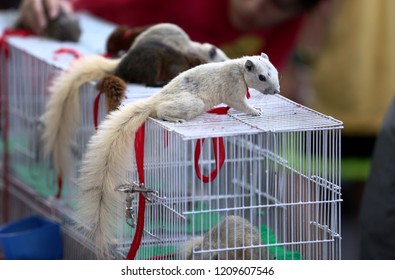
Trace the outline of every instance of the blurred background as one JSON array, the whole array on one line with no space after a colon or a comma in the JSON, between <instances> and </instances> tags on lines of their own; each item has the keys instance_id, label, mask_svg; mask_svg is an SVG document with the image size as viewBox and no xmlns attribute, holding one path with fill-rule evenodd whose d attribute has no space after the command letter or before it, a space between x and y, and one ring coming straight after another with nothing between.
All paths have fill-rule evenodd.
<instances>
[{"instance_id":1,"label":"blurred background","mask_svg":"<svg viewBox=\"0 0 395 280\"><path fill-rule=\"evenodd\" d=\"M385 115L392 102L395 86L395 23L394 18L395 6L393 1L379 0L380 1L358 0L336 1L327 1L312 13L304 28L293 56L283 75L282 84L282 93L292 99L320 112L340 120L344 123L341 146L342 158L342 193L343 197L342 210L342 259L360 259L360 236L364 228L360 223L360 210L365 187L370 174L374 145ZM372 179L371 187L374 191L380 187L374 184ZM389 192L395 193L393 182ZM382 147L390 152L394 147ZM380 205L368 204L372 208ZM391 178L391 172L385 175ZM363 203L369 203L368 198Z\"/></svg>"}]
</instances>

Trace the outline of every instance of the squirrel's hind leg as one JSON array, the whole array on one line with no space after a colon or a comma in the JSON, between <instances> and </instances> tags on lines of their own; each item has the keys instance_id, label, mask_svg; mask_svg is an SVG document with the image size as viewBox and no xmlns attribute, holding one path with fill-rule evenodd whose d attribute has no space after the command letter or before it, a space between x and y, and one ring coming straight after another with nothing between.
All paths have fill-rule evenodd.
<instances>
[{"instance_id":1,"label":"squirrel's hind leg","mask_svg":"<svg viewBox=\"0 0 395 280\"><path fill-rule=\"evenodd\" d=\"M189 120L199 115L205 111L205 104L200 98L193 95L189 93L184 93L176 96L172 96L169 100L163 102L159 105L157 111L156 109L157 118L162 120L174 122L184 122Z\"/></svg>"}]
</instances>

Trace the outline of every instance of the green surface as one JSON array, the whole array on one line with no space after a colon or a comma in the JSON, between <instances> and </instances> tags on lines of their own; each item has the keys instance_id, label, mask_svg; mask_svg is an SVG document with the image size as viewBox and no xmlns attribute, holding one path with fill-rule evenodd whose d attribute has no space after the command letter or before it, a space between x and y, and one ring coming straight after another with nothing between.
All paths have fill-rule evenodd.
<instances>
[{"instance_id":1,"label":"green surface","mask_svg":"<svg viewBox=\"0 0 395 280\"><path fill-rule=\"evenodd\" d=\"M56 179L51 180L52 174L52 170L44 167L37 164L34 164L29 167L25 166L20 166L14 167L14 169L19 179L20 179L28 186L34 189L40 196L44 197L48 197L55 196L57 192Z\"/></svg>"},{"instance_id":2,"label":"green surface","mask_svg":"<svg viewBox=\"0 0 395 280\"><path fill-rule=\"evenodd\" d=\"M279 260L302 260L303 258L299 252L298 251L294 251L288 250L284 247L280 245L274 245L272 246L266 247L269 252L269 256L273 256L272 259ZM261 236L264 243L269 245L272 244L278 244L278 242L275 235L272 230L268 228L264 225L260 226L261 232Z\"/></svg>"},{"instance_id":3,"label":"green surface","mask_svg":"<svg viewBox=\"0 0 395 280\"><path fill-rule=\"evenodd\" d=\"M332 173L333 163L329 160L323 160L322 158L313 156L307 160L304 154L293 153L289 151L285 157L289 166L305 174L310 166L310 172L315 175L321 176L330 174ZM369 175L371 164L371 159L369 158L357 157L353 158L343 157L340 164L341 166L341 179L344 181L366 181Z\"/></svg>"},{"instance_id":4,"label":"green surface","mask_svg":"<svg viewBox=\"0 0 395 280\"><path fill-rule=\"evenodd\" d=\"M185 214L186 220L186 224L183 222L177 222L176 216L174 216L175 222L170 225L168 224L162 224L157 221L145 224L148 231L160 231L161 228L166 232L186 232L188 234L204 233L219 223L221 217L217 214L219 213L207 212L203 213ZM209 209L206 202L195 202L195 205L194 209L187 209L195 212L200 211L204 211ZM169 210L162 206L164 213L170 213Z\"/></svg>"},{"instance_id":5,"label":"green surface","mask_svg":"<svg viewBox=\"0 0 395 280\"><path fill-rule=\"evenodd\" d=\"M33 162L33 159L28 157L32 155L23 154L28 152L30 152L29 144L27 138L23 136L15 137L10 136L9 144L10 164L10 169L15 177L29 187L33 189L41 196L47 198L55 195L57 191L57 181L52 169L47 166L42 162ZM4 143L2 139L0 139L0 145L1 153L3 153L4 147ZM16 159L12 158L16 155ZM63 189L67 188L65 185Z\"/></svg>"},{"instance_id":6,"label":"green surface","mask_svg":"<svg viewBox=\"0 0 395 280\"><path fill-rule=\"evenodd\" d=\"M342 179L345 181L366 181L369 175L371 166L371 159L369 158L343 158L342 161Z\"/></svg>"}]
</instances>

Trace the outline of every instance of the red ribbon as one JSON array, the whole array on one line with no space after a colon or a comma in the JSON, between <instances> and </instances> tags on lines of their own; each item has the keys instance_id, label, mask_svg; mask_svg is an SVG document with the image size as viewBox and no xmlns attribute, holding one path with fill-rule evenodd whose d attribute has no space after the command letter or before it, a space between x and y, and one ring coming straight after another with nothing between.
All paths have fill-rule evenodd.
<instances>
[{"instance_id":1,"label":"red ribbon","mask_svg":"<svg viewBox=\"0 0 395 280\"><path fill-rule=\"evenodd\" d=\"M99 103L102 92L100 90L94 101L93 114L94 114L93 118L94 124L96 131L98 128L98 119Z\"/></svg>"},{"instance_id":2,"label":"red ribbon","mask_svg":"<svg viewBox=\"0 0 395 280\"><path fill-rule=\"evenodd\" d=\"M72 55L75 59L78 59L82 57L82 54L75 50L71 48L60 48L54 51L54 55L53 59L56 60L57 60L59 54L68 54Z\"/></svg>"},{"instance_id":3,"label":"red ribbon","mask_svg":"<svg viewBox=\"0 0 395 280\"><path fill-rule=\"evenodd\" d=\"M144 221L146 201L144 196L140 192L139 197L138 214L135 234L127 257L128 260L132 260L134 259L139 248L141 243L144 226ZM138 130L135 135L134 148L135 150L137 169L140 185L145 183L144 172L144 150L145 128L144 123Z\"/></svg>"},{"instance_id":4,"label":"red ribbon","mask_svg":"<svg viewBox=\"0 0 395 280\"><path fill-rule=\"evenodd\" d=\"M26 37L30 35L32 35L34 34L26 30L18 29L5 29L0 37L0 49L5 55L6 59L8 59L10 55L8 46L7 41L7 37L11 36Z\"/></svg>"},{"instance_id":5,"label":"red ribbon","mask_svg":"<svg viewBox=\"0 0 395 280\"><path fill-rule=\"evenodd\" d=\"M198 178L205 183L207 183L213 181L217 176L219 171L223 165L223 164L225 160L225 151L223 139L224 138L220 137L218 138L212 138L212 142L214 147L214 154L216 166L214 170L213 169L209 175L209 176L202 175L200 170L198 161L199 161L201 151L201 147L206 139L199 139L196 144L195 152L194 157L194 161L195 171Z\"/></svg>"},{"instance_id":6,"label":"red ribbon","mask_svg":"<svg viewBox=\"0 0 395 280\"><path fill-rule=\"evenodd\" d=\"M232 107L228 106L225 106L227 107L219 107L213 108L207 111L207 113L218 114L220 115L227 114L228 110Z\"/></svg>"},{"instance_id":7,"label":"red ribbon","mask_svg":"<svg viewBox=\"0 0 395 280\"><path fill-rule=\"evenodd\" d=\"M61 198L62 191L63 185L63 181L61 173L58 176L57 180L58 186L58 191L56 195L56 198L59 199Z\"/></svg>"}]
</instances>

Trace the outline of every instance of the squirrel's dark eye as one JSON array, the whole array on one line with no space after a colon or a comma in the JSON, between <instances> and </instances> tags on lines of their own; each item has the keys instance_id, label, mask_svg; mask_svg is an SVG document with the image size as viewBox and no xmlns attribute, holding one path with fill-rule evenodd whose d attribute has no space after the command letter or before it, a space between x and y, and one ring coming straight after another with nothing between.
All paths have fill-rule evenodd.
<instances>
[{"instance_id":1,"label":"squirrel's dark eye","mask_svg":"<svg viewBox=\"0 0 395 280\"><path fill-rule=\"evenodd\" d=\"M264 83L267 79L266 76L262 75L259 75L259 79L260 81L264 81Z\"/></svg>"},{"instance_id":2,"label":"squirrel's dark eye","mask_svg":"<svg viewBox=\"0 0 395 280\"><path fill-rule=\"evenodd\" d=\"M216 47L212 47L209 52L209 55L210 59L214 59L214 57L215 57L217 52Z\"/></svg>"}]
</instances>

